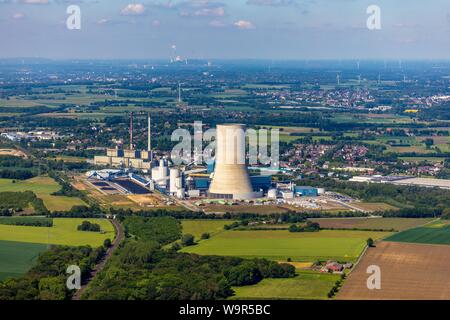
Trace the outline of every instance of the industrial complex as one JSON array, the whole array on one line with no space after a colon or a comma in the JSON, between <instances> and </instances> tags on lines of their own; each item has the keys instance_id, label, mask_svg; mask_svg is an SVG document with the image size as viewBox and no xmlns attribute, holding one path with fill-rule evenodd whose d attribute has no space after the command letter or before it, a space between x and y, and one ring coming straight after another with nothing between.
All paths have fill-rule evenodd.
<instances>
[{"instance_id":1,"label":"industrial complex","mask_svg":"<svg viewBox=\"0 0 450 320\"><path fill-rule=\"evenodd\" d=\"M142 195L156 193L170 199L176 200L213 201L235 201L263 203L269 202L274 203L282 202L297 206L301 197L316 197L326 192L322 189L305 186L296 186L290 181L284 181L272 182L271 172L260 170L260 174L250 175L246 162L245 145L245 125L239 124L217 125L216 150L215 161L202 165L195 165L175 166L170 159L156 156L152 149L151 140L151 118L148 114L148 145L147 150L135 150L133 142L133 115L131 112L130 123L130 144L128 149L115 148L107 150L106 156L95 156L94 164L105 168L86 172L87 181L99 191L106 195L113 195L118 194L131 195L135 194ZM252 171L257 171L258 167L252 167ZM306 203L307 208L315 204Z\"/></svg>"}]
</instances>

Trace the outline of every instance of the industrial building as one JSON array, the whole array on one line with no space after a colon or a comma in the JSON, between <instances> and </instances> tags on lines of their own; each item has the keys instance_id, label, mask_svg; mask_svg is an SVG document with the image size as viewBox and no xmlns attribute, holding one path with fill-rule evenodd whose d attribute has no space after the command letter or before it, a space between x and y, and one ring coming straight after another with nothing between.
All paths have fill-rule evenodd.
<instances>
[{"instance_id":1,"label":"industrial building","mask_svg":"<svg viewBox=\"0 0 450 320\"><path fill-rule=\"evenodd\" d=\"M107 149L106 156L94 156L94 163L95 165L111 167L132 168L147 171L151 170L153 157L151 146L151 121L150 114L148 114L148 146L146 151L135 150L133 144L133 114L131 111L130 116L130 144L129 149L125 149L125 150L117 148L113 149Z\"/></svg>"},{"instance_id":2,"label":"industrial building","mask_svg":"<svg viewBox=\"0 0 450 320\"><path fill-rule=\"evenodd\" d=\"M450 189L450 179L419 178L410 176L389 176L374 175L370 176L355 176L348 181L355 182L378 183L384 183L398 185L413 186L435 188L433 187L444 189Z\"/></svg>"}]
</instances>

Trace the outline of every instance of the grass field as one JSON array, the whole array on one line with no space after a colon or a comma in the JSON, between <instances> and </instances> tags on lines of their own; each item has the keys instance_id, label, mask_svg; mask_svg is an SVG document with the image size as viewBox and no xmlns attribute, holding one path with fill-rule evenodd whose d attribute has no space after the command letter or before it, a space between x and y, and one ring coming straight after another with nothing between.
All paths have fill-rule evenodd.
<instances>
[{"instance_id":1,"label":"grass field","mask_svg":"<svg viewBox=\"0 0 450 320\"><path fill-rule=\"evenodd\" d=\"M258 284L250 286L234 287L235 295L231 299L287 299L327 299L327 294L341 276L332 274L326 274L310 271L299 271L296 277L285 279L264 279Z\"/></svg>"},{"instance_id":2,"label":"grass field","mask_svg":"<svg viewBox=\"0 0 450 320\"><path fill-rule=\"evenodd\" d=\"M46 250L47 246L43 244L28 243L5 241L0 241L0 280L10 277L18 277L26 273L36 260L40 252Z\"/></svg>"},{"instance_id":3,"label":"grass field","mask_svg":"<svg viewBox=\"0 0 450 320\"><path fill-rule=\"evenodd\" d=\"M432 221L434 219L414 218L320 218L316 219L309 219L319 223L322 228L336 228L354 229L352 228L361 229L376 229L389 230L393 229L397 231L401 231L423 225Z\"/></svg>"},{"instance_id":4,"label":"grass field","mask_svg":"<svg viewBox=\"0 0 450 320\"><path fill-rule=\"evenodd\" d=\"M318 260L324 260L355 261L362 251L366 244L366 240L370 237L374 239L378 239L391 234L386 232L349 231L325 230L317 232L305 233L291 233L285 230L271 230L269 231L226 231L218 234L210 239L201 242L197 245L185 248L181 251L205 255L237 256L247 258L265 258L278 261L285 261L288 257L295 261L301 261L312 262Z\"/></svg>"},{"instance_id":5,"label":"grass field","mask_svg":"<svg viewBox=\"0 0 450 320\"><path fill-rule=\"evenodd\" d=\"M68 211L75 205L81 205L86 204L81 199L73 197L57 196L52 196L51 194L60 190L60 185L50 177L40 176L42 177L37 177L27 180L22 181L16 180L14 184L11 179L0 179L0 192L8 191L15 192L31 191L35 193L37 197L42 199L45 205L49 211Z\"/></svg>"},{"instance_id":6,"label":"grass field","mask_svg":"<svg viewBox=\"0 0 450 320\"><path fill-rule=\"evenodd\" d=\"M192 234L198 241L203 233L209 233L211 237L223 231L224 231L224 226L235 222L231 220L182 220L181 222L182 226L182 230L183 234Z\"/></svg>"},{"instance_id":7,"label":"grass field","mask_svg":"<svg viewBox=\"0 0 450 320\"><path fill-rule=\"evenodd\" d=\"M425 226L412 229L404 231L400 233L395 234L391 236L386 239L387 241L402 242L416 243L431 244L445 244L450 245L450 221L436 221Z\"/></svg>"},{"instance_id":8,"label":"grass field","mask_svg":"<svg viewBox=\"0 0 450 320\"><path fill-rule=\"evenodd\" d=\"M0 225L0 240L7 241L12 241L28 243L67 245L77 246L84 245L89 245L93 247L97 247L103 245L103 241L109 237L112 241L115 236L115 232L111 223L105 219L64 218L55 218L53 221L53 227L49 228L39 227L20 226ZM101 225L102 233L92 232L88 232L78 231L76 227L86 220Z\"/></svg>"}]
</instances>

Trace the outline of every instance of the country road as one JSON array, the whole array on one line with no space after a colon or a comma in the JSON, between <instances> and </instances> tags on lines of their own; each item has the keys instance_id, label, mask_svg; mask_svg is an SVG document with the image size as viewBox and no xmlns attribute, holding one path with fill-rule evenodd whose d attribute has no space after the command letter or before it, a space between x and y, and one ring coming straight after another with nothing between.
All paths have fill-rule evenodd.
<instances>
[{"instance_id":1,"label":"country road","mask_svg":"<svg viewBox=\"0 0 450 320\"><path fill-rule=\"evenodd\" d=\"M80 298L87 287L95 277L97 273L101 272L105 266L107 262L114 252L118 247L124 238L124 234L123 229L121 224L115 220L110 220L114 227L116 231L116 236L112 245L107 251L106 253L99 263L94 267L89 276L87 280L77 292L73 295L72 300L80 300Z\"/></svg>"}]
</instances>

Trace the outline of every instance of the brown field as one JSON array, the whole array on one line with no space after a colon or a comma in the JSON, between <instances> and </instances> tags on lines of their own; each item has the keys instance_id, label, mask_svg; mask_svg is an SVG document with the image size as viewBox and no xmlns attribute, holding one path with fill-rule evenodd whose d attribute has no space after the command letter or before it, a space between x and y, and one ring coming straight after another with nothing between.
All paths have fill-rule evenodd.
<instances>
[{"instance_id":1,"label":"brown field","mask_svg":"<svg viewBox=\"0 0 450 320\"><path fill-rule=\"evenodd\" d=\"M158 206L163 205L163 204L160 199L153 195L128 195L127 198L136 203L142 206Z\"/></svg>"},{"instance_id":2,"label":"brown field","mask_svg":"<svg viewBox=\"0 0 450 320\"><path fill-rule=\"evenodd\" d=\"M381 211L396 210L397 208L388 204L384 203L369 203L359 202L356 202L352 203L352 206L362 209L362 210L371 212L376 211Z\"/></svg>"},{"instance_id":3,"label":"brown field","mask_svg":"<svg viewBox=\"0 0 450 320\"><path fill-rule=\"evenodd\" d=\"M17 157L28 158L28 156L23 152L19 150L13 149L0 149L0 155L5 156L12 156Z\"/></svg>"},{"instance_id":4,"label":"brown field","mask_svg":"<svg viewBox=\"0 0 450 320\"><path fill-rule=\"evenodd\" d=\"M263 214L280 213L284 213L289 211L288 209L280 206L272 205L234 205L236 206L226 205L209 204L199 208L201 208L207 213L250 213Z\"/></svg>"},{"instance_id":5,"label":"brown field","mask_svg":"<svg viewBox=\"0 0 450 320\"><path fill-rule=\"evenodd\" d=\"M351 229L372 229L389 230L393 229L397 231L401 231L423 225L427 223L432 221L434 219L418 218L320 218L316 219L310 219L311 221L318 222L322 228Z\"/></svg>"},{"instance_id":6,"label":"brown field","mask_svg":"<svg viewBox=\"0 0 450 320\"><path fill-rule=\"evenodd\" d=\"M279 263L289 264L293 266L297 269L308 269L312 267L313 265L313 263L311 262L294 262L280 261L276 261Z\"/></svg>"},{"instance_id":7,"label":"brown field","mask_svg":"<svg viewBox=\"0 0 450 320\"><path fill-rule=\"evenodd\" d=\"M377 248L370 248L359 263L351 273L338 294L337 298L343 300L438 300L450 300L450 274L447 270L450 263L450 246L386 242L377 243ZM369 265L378 265L381 270L381 290L368 290L366 283L369 276L366 272Z\"/></svg>"}]
</instances>

